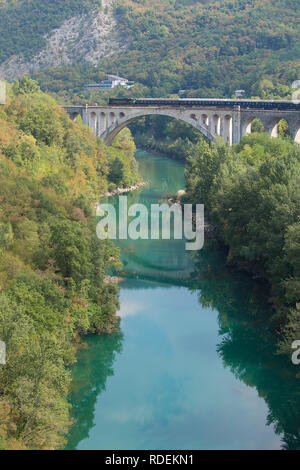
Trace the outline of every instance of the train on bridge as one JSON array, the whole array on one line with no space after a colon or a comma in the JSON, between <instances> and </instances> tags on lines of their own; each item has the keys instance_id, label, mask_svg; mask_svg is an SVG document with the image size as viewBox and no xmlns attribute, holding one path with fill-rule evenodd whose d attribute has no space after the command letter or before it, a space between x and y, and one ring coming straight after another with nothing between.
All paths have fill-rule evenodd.
<instances>
[{"instance_id":1,"label":"train on bridge","mask_svg":"<svg viewBox=\"0 0 300 470\"><path fill-rule=\"evenodd\" d=\"M223 99L202 99L198 98L176 99L146 98L109 98L109 106L154 106L189 107L197 107L201 106L206 107L223 107L221 108L227 107L231 108L238 107L245 109L283 110L295 110L300 111L300 104L294 101L282 100L245 100Z\"/></svg>"}]
</instances>

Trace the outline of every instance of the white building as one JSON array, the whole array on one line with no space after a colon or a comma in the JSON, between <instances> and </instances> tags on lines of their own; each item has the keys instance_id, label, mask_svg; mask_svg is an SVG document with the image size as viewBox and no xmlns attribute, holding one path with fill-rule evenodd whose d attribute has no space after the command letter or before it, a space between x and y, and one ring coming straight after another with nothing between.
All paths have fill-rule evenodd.
<instances>
[{"instance_id":1,"label":"white building","mask_svg":"<svg viewBox=\"0 0 300 470\"><path fill-rule=\"evenodd\" d=\"M245 96L246 92L245 90L236 90L235 93L235 97L237 98L241 98Z\"/></svg>"},{"instance_id":2,"label":"white building","mask_svg":"<svg viewBox=\"0 0 300 470\"><path fill-rule=\"evenodd\" d=\"M120 86L124 88L131 88L134 84L134 82L131 82L124 78L118 76L112 75L107 75L107 79L103 80L98 84L92 84L86 85L85 90L85 91L100 90L111 90L118 86Z\"/></svg>"}]
</instances>

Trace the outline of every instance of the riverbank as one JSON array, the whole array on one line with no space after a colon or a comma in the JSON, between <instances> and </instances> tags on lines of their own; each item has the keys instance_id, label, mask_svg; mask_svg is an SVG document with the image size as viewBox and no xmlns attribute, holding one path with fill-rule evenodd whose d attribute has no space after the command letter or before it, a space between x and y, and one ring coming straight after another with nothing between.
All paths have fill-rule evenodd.
<instances>
[{"instance_id":1,"label":"riverbank","mask_svg":"<svg viewBox=\"0 0 300 470\"><path fill-rule=\"evenodd\" d=\"M109 191L104 193L99 196L103 197L112 197L118 195L127 193L138 190L139 189L148 185L150 183L146 181L143 181L129 187L123 188L117 188L112 191Z\"/></svg>"},{"instance_id":2,"label":"riverbank","mask_svg":"<svg viewBox=\"0 0 300 470\"><path fill-rule=\"evenodd\" d=\"M240 144L234 147L220 146L211 146L203 140L194 147L186 166L187 193L185 200L193 204L204 203L210 218L216 226L218 237L228 249L227 261L231 266L247 272L255 279L268 285L270 290L269 302L273 307L269 321L269 328L278 335L278 353L285 354L287 360L291 361L291 346L300 336L300 323L299 319L300 305L300 253L299 249L300 231L300 193L295 188L300 188L300 146L287 139L280 138L274 139L267 134L254 133L243 138Z\"/></svg>"},{"instance_id":3,"label":"riverbank","mask_svg":"<svg viewBox=\"0 0 300 470\"><path fill-rule=\"evenodd\" d=\"M94 204L97 196L116 181L120 187L140 180L134 156L135 147L129 132L124 130L109 148L100 142L80 123L73 122L51 97L39 91L38 85L30 79L25 78L13 85L7 84L7 104L1 107L0 142L0 199L1 203L0 230L0 339L6 346L6 364L0 365L0 449L31 449L42 450L63 448L70 424L68 394L71 387L70 366L74 361L80 340L90 333L102 335L118 332L120 320L116 314L119 307L119 287L112 279L104 277L120 266L118 249L109 240L101 241L96 237Z\"/></svg>"}]
</instances>

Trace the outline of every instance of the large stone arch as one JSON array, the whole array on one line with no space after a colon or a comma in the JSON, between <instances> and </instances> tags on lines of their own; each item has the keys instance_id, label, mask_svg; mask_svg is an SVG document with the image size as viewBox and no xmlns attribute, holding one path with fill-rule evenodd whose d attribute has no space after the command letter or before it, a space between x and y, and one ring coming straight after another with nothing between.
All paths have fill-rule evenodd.
<instances>
[{"instance_id":1,"label":"large stone arch","mask_svg":"<svg viewBox=\"0 0 300 470\"><path fill-rule=\"evenodd\" d=\"M290 119L286 121L288 122L291 135L293 139L296 143L300 144L300 120L299 118L293 119L290 118Z\"/></svg>"},{"instance_id":2,"label":"large stone arch","mask_svg":"<svg viewBox=\"0 0 300 470\"><path fill-rule=\"evenodd\" d=\"M202 133L205 137L211 141L215 141L215 136L211 132L206 125L201 122L201 115L197 116L197 113L185 112L180 112L170 109L148 109L129 111L118 111L111 109L108 111L115 114L115 121L108 126L100 135L104 140L107 145L111 144L113 140L123 128L127 127L129 124L142 117L150 115L162 115L181 120L186 123L192 126Z\"/></svg>"}]
</instances>

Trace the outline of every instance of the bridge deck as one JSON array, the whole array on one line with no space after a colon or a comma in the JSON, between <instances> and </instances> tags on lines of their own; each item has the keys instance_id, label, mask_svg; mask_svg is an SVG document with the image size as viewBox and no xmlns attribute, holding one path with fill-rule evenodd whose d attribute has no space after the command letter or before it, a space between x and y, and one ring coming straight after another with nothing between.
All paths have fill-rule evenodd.
<instances>
[{"instance_id":1,"label":"bridge deck","mask_svg":"<svg viewBox=\"0 0 300 470\"><path fill-rule=\"evenodd\" d=\"M211 141L215 141L217 137L221 137L230 145L240 142L241 138L251 131L252 122L256 118L260 119L265 129L272 137L278 137L278 124L282 118L287 121L291 136L296 142L300 143L300 101L256 100L194 99L170 100L166 99L112 99L108 105L63 106L73 120L80 114L84 124L91 126L95 135L102 137L108 145L121 129L136 119L149 115L162 115L181 120L193 126Z\"/></svg>"}]
</instances>

